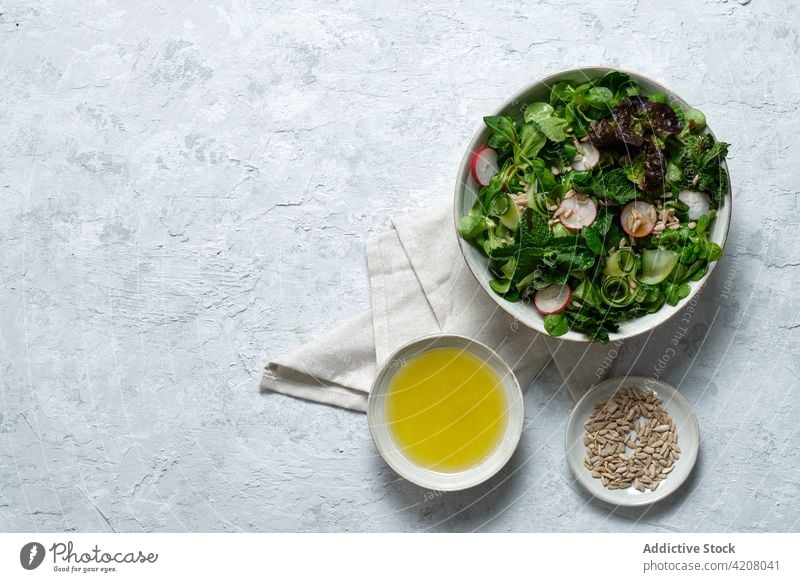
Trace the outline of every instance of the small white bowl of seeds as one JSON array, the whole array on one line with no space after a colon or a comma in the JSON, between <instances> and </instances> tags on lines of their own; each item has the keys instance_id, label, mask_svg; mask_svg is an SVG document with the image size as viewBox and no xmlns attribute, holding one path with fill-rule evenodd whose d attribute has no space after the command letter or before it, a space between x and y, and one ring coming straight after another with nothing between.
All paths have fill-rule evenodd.
<instances>
[{"instance_id":1,"label":"small white bowl of seeds","mask_svg":"<svg viewBox=\"0 0 800 582\"><path fill-rule=\"evenodd\" d=\"M606 380L592 387L575 406L569 420L566 433L566 457L576 481L591 495L610 504L626 506L642 506L661 500L677 490L690 474L696 461L699 445L699 425L689 403L676 389L660 380L638 376L625 376Z\"/></svg>"}]
</instances>

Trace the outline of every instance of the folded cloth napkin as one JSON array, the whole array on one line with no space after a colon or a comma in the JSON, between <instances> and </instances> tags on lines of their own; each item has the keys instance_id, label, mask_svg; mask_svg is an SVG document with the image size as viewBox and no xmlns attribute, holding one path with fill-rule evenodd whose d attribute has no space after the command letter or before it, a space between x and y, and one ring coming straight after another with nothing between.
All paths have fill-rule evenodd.
<instances>
[{"instance_id":1,"label":"folded cloth napkin","mask_svg":"<svg viewBox=\"0 0 800 582\"><path fill-rule=\"evenodd\" d=\"M460 252L453 224L452 205L445 204L420 210L393 220L394 229L369 239L366 246L371 291L372 309L352 319L294 351L267 363L260 386L262 391L273 391L309 400L365 412L369 390L377 368L398 347L416 338L437 333L452 333L474 338L493 348L511 366L523 388L527 387L552 357L563 378L568 397L574 403L586 389L603 377L609 365L609 354L617 353L603 345L562 341L529 329L502 310L476 282Z\"/></svg>"}]
</instances>

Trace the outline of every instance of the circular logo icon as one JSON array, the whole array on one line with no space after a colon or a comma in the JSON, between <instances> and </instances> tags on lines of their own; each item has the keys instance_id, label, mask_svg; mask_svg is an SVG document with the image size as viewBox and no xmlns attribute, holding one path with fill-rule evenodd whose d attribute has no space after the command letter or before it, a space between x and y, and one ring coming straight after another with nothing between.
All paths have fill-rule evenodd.
<instances>
[{"instance_id":1,"label":"circular logo icon","mask_svg":"<svg viewBox=\"0 0 800 582\"><path fill-rule=\"evenodd\" d=\"M27 570L33 570L40 566L45 557L45 549L43 545L37 542L29 542L23 546L20 552L20 562L23 568Z\"/></svg>"}]
</instances>

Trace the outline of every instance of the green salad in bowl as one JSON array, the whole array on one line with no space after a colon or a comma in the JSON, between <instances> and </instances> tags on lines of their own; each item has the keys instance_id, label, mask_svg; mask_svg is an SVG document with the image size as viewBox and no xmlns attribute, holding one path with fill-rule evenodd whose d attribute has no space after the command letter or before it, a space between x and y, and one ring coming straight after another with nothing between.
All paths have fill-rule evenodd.
<instances>
[{"instance_id":1,"label":"green salad in bowl","mask_svg":"<svg viewBox=\"0 0 800 582\"><path fill-rule=\"evenodd\" d=\"M552 77L524 90L496 115L487 116L463 162L456 202L457 226L467 260L477 278L511 314L531 326L551 335L600 342L627 337L646 331L669 317L695 290L721 255L730 217L730 187L725 161L729 144L717 140L707 127L704 114L642 76L610 69L586 69Z\"/></svg>"}]
</instances>

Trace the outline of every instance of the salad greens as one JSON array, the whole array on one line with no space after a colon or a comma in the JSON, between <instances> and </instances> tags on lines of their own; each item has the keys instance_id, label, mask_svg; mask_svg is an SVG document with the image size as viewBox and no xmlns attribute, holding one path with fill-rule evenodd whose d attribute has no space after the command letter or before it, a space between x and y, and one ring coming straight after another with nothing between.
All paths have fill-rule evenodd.
<instances>
[{"instance_id":1,"label":"salad greens","mask_svg":"<svg viewBox=\"0 0 800 582\"><path fill-rule=\"evenodd\" d=\"M716 141L706 130L706 118L698 109L685 109L662 94L645 94L629 74L615 71L581 84L566 80L552 85L548 102L528 103L521 118L493 116L483 118L491 132L486 145L473 154L472 175L480 187L475 204L458 224L460 235L481 249L489 259L492 289L509 301L529 301L543 314L545 331L556 337L570 330L586 334L591 341L607 342L621 322L659 311L665 304L676 305L690 294L689 282L702 279L711 261L719 260L723 250L708 239L708 230L728 190L728 176L723 164L729 144Z\"/></svg>"}]
</instances>

